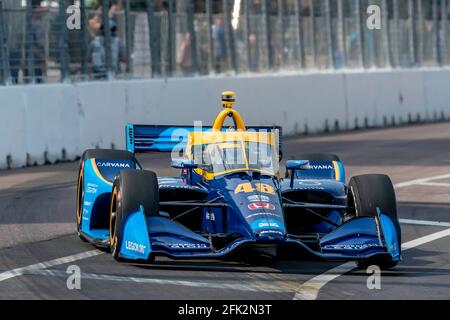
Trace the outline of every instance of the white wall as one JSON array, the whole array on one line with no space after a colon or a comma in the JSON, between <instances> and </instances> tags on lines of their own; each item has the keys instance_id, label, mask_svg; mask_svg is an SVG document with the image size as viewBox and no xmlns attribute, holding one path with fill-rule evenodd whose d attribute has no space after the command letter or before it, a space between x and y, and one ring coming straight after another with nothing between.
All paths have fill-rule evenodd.
<instances>
[{"instance_id":1,"label":"white wall","mask_svg":"<svg viewBox=\"0 0 450 320\"><path fill-rule=\"evenodd\" d=\"M225 90L235 90L238 94L237 107L248 125L283 125L285 135L303 132L306 124L310 133L324 130L326 119L332 129L337 119L341 128L353 128L357 117L360 127L366 117L370 125L382 125L384 116L390 122L392 116L407 122L409 112L415 120L417 113L423 119L432 118L434 113L444 112L447 118L450 113L450 70L379 71L347 73L296 74L156 80L143 80L28 86L0 87L0 169L7 167L6 158L10 154L13 168L45 161L44 153L51 162L62 158L62 149L66 150L68 160L81 154L84 149L95 147L110 148L112 143L118 148L124 148L124 126L127 122L157 124L193 124L193 120L201 120L210 126L220 109L220 93Z\"/></svg>"}]
</instances>

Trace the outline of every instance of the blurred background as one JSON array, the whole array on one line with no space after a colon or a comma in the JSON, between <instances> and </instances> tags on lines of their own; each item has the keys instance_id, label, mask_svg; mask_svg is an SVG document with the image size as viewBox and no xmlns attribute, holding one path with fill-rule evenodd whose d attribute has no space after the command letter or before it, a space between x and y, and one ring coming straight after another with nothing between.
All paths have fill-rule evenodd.
<instances>
[{"instance_id":1,"label":"blurred background","mask_svg":"<svg viewBox=\"0 0 450 320\"><path fill-rule=\"evenodd\" d=\"M192 77L219 74L230 75L269 72L319 72L346 69L422 68L447 65L450 60L450 22L450 0L220 0L61 0L57 1L23 0L1 0L0 5L0 83L4 85L67 82L158 77ZM381 30L374 32L367 28L366 21L369 15L366 11L369 5L378 5L381 9ZM72 30L65 26L70 15L65 11L71 4L80 7L80 27Z\"/></svg>"}]
</instances>

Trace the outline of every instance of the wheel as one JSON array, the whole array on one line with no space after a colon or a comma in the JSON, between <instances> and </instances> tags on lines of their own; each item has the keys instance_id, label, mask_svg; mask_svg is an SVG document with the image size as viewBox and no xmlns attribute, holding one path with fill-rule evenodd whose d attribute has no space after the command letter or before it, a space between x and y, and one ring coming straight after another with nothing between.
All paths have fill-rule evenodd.
<instances>
[{"instance_id":1,"label":"wheel","mask_svg":"<svg viewBox=\"0 0 450 320\"><path fill-rule=\"evenodd\" d=\"M340 162L340 158L336 155L335 154L317 153L310 153L306 154L301 154L295 157L295 159L302 160L307 160L311 162L319 162L336 161ZM289 178L291 173L287 170L285 174L285 178ZM290 157L291 161L294 157Z\"/></svg>"},{"instance_id":2,"label":"wheel","mask_svg":"<svg viewBox=\"0 0 450 320\"><path fill-rule=\"evenodd\" d=\"M86 239L82 236L81 231L82 214L84 198L84 164L85 160L94 159L105 159L126 160L135 161L134 155L127 151L115 150L95 149L91 149L84 152L80 160L77 183L76 224L77 222L77 233L81 240L86 241Z\"/></svg>"},{"instance_id":3,"label":"wheel","mask_svg":"<svg viewBox=\"0 0 450 320\"><path fill-rule=\"evenodd\" d=\"M351 177L348 187L348 201L347 206L350 208L347 213L349 219L353 218L366 216L373 217L377 216L377 207L384 213L390 217L394 223L396 230L399 245L401 245L401 230L397 215L396 197L393 185L389 177L385 175L377 174L371 174ZM372 259L374 260L360 261L357 262L358 267L364 269L371 265L375 264L384 269L393 268L399 261Z\"/></svg>"},{"instance_id":4,"label":"wheel","mask_svg":"<svg viewBox=\"0 0 450 320\"><path fill-rule=\"evenodd\" d=\"M119 246L122 241L122 221L127 217L126 215L134 211L138 210L141 205L143 206L145 215L150 216L159 216L159 191L157 177L155 173L150 171L136 170L125 170L120 171L114 182L111 196L110 215L110 245L111 253L116 260L120 260L119 254L121 250Z\"/></svg>"}]
</instances>

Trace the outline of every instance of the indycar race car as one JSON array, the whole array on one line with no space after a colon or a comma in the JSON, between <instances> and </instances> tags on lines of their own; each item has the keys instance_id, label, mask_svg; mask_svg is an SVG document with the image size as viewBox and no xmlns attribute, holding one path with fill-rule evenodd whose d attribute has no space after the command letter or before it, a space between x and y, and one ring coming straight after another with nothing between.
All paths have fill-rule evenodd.
<instances>
[{"instance_id":1,"label":"indycar race car","mask_svg":"<svg viewBox=\"0 0 450 320\"><path fill-rule=\"evenodd\" d=\"M281 251L296 259L306 253L323 259L355 261L361 269L375 263L382 268L392 268L398 263L401 253L401 231L397 216L396 201L393 185L388 176L376 174L355 176L346 184L344 168L337 155L323 154L305 154L297 160L286 160L286 177L280 177L279 163L282 156L281 127L247 127L240 115L234 108L235 96L234 92L223 92L222 98L223 109L216 118L213 127L179 127L127 124L126 129L126 151L97 149L85 151L80 162L77 193L77 227L80 238L97 246L108 248L116 260L153 262L158 255L175 259L218 258L232 258L254 253L276 257ZM144 152L172 152L172 167L181 170L179 177L159 177L153 172L144 170L134 155ZM233 121L232 127L226 128L223 123L229 118Z\"/></svg>"}]
</instances>

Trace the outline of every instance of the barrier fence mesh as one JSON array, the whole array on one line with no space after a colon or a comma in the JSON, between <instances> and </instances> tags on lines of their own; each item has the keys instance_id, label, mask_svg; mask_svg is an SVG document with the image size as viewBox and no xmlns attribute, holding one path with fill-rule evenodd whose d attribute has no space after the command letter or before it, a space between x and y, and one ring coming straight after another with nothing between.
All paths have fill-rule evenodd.
<instances>
[{"instance_id":1,"label":"barrier fence mesh","mask_svg":"<svg viewBox=\"0 0 450 320\"><path fill-rule=\"evenodd\" d=\"M0 78L3 85L38 83L48 83L157 77L189 77L219 74L230 75L244 73L277 72L310 72L318 70L409 68L447 66L450 60L450 4L450 0L104 0L66 0L50 1L28 0L0 0Z\"/></svg>"}]
</instances>

